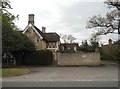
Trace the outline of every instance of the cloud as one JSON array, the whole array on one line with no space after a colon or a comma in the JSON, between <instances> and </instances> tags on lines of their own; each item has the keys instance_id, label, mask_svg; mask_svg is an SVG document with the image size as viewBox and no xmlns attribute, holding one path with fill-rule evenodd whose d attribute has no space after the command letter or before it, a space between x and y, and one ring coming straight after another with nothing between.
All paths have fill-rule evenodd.
<instances>
[{"instance_id":1,"label":"cloud","mask_svg":"<svg viewBox=\"0 0 120 89\"><path fill-rule=\"evenodd\" d=\"M100 3L96 2L71 2L73 3L69 5L65 5L65 6L61 4L58 5L59 10L60 14L60 18L58 19L56 20L58 21L51 23L54 25L51 25L51 28L59 33L67 34L71 34L75 36L77 39L77 41L80 41L85 39L89 39L89 38L93 32L92 30L86 30L86 27L85 29L88 20L90 19L88 18L94 15L98 15L98 13L102 13L100 14L105 15L108 9L105 7L103 2L98 2Z\"/></svg>"},{"instance_id":2,"label":"cloud","mask_svg":"<svg viewBox=\"0 0 120 89\"><path fill-rule=\"evenodd\" d=\"M39 28L43 27L41 26L46 26L47 33L48 32L55 32L65 34L70 34L74 35L77 39L77 41L87 39L90 37L91 33L93 33L93 30L86 30L86 24L90 17L94 15L98 15L99 13L103 15L105 15L108 10L109 9L105 6L104 2L100 2L100 0L84 0L86 1L80 0L11 0L11 3L13 7L13 10L11 10L12 13L16 15L19 14L19 21L16 21L16 24L23 30L26 26L28 23L28 14L35 14L35 25Z\"/></svg>"}]
</instances>

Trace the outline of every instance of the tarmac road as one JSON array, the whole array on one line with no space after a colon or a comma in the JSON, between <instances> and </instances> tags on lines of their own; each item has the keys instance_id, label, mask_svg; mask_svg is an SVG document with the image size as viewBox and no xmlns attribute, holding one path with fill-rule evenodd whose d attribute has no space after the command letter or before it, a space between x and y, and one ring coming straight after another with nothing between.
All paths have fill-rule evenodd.
<instances>
[{"instance_id":1,"label":"tarmac road","mask_svg":"<svg viewBox=\"0 0 120 89\"><path fill-rule=\"evenodd\" d=\"M2 87L117 87L118 85L118 68L117 64L113 63L106 63L105 65L96 67L31 67L31 69L35 72L26 75L10 77L6 77L2 79Z\"/></svg>"}]
</instances>

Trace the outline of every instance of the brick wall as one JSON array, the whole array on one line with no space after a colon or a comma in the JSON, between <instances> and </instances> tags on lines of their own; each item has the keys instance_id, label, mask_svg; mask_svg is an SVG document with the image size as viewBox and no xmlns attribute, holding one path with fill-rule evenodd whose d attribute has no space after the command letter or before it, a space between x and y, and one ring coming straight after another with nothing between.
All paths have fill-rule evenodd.
<instances>
[{"instance_id":1,"label":"brick wall","mask_svg":"<svg viewBox=\"0 0 120 89\"><path fill-rule=\"evenodd\" d=\"M59 53L58 64L58 66L83 66L81 65L93 66L100 65L100 54L98 53L87 53L79 52L77 53Z\"/></svg>"}]
</instances>

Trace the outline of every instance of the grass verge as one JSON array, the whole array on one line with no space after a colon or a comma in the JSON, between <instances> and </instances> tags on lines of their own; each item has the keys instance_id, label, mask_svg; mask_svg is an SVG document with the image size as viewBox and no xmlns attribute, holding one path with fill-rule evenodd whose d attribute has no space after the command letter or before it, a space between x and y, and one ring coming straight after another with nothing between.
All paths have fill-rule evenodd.
<instances>
[{"instance_id":1,"label":"grass verge","mask_svg":"<svg viewBox=\"0 0 120 89\"><path fill-rule=\"evenodd\" d=\"M24 68L2 68L2 77L7 77L18 76L30 73L30 69Z\"/></svg>"}]
</instances>

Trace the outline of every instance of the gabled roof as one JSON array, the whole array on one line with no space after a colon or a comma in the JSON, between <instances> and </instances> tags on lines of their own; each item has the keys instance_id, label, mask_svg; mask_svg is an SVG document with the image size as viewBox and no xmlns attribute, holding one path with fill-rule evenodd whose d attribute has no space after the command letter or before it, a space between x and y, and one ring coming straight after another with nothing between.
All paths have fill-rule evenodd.
<instances>
[{"instance_id":1,"label":"gabled roof","mask_svg":"<svg viewBox=\"0 0 120 89\"><path fill-rule=\"evenodd\" d=\"M40 38L43 39L43 36L39 33L41 32L37 30L39 29L32 24L30 22L23 31L22 33L25 34L25 33L28 29L30 27L34 28L33 29Z\"/></svg>"},{"instance_id":2,"label":"gabled roof","mask_svg":"<svg viewBox=\"0 0 120 89\"><path fill-rule=\"evenodd\" d=\"M44 34L40 29L35 26L34 27L37 31L43 38L45 41L45 37Z\"/></svg>"},{"instance_id":3,"label":"gabled roof","mask_svg":"<svg viewBox=\"0 0 120 89\"><path fill-rule=\"evenodd\" d=\"M45 38L47 42L51 42L60 41L60 36L56 33L44 33Z\"/></svg>"},{"instance_id":4,"label":"gabled roof","mask_svg":"<svg viewBox=\"0 0 120 89\"><path fill-rule=\"evenodd\" d=\"M36 33L40 36L42 36L43 40L47 41L48 42L53 42L60 41L60 37L57 33L53 32L55 33L43 33L40 29L35 26L34 26L30 23L25 29L23 32L23 34L26 32L29 26L32 26Z\"/></svg>"},{"instance_id":5,"label":"gabled roof","mask_svg":"<svg viewBox=\"0 0 120 89\"><path fill-rule=\"evenodd\" d=\"M45 41L49 42L53 42L60 41L60 38L58 34L54 32L55 33L44 33L39 29L35 26L34 27L39 33L43 38Z\"/></svg>"}]
</instances>

